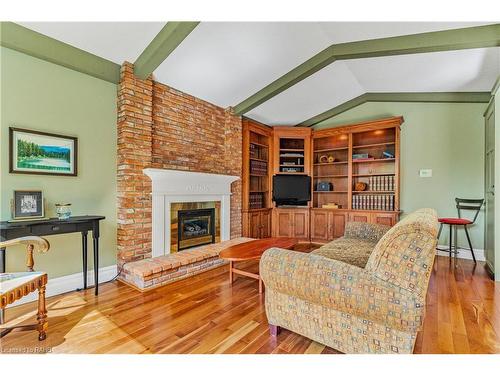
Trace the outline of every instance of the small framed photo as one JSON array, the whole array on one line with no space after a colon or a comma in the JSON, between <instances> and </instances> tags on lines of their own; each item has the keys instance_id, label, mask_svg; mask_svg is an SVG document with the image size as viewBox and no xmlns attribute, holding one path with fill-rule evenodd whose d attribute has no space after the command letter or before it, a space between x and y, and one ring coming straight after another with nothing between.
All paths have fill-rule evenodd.
<instances>
[{"instance_id":1,"label":"small framed photo","mask_svg":"<svg viewBox=\"0 0 500 375\"><path fill-rule=\"evenodd\" d=\"M9 173L56 175L77 176L77 145L78 141L76 137L72 137L24 129L9 127Z\"/></svg>"},{"instance_id":2,"label":"small framed photo","mask_svg":"<svg viewBox=\"0 0 500 375\"><path fill-rule=\"evenodd\" d=\"M15 190L14 194L12 216L13 220L23 220L44 218L45 214L44 209L44 205L43 192L39 190Z\"/></svg>"}]
</instances>

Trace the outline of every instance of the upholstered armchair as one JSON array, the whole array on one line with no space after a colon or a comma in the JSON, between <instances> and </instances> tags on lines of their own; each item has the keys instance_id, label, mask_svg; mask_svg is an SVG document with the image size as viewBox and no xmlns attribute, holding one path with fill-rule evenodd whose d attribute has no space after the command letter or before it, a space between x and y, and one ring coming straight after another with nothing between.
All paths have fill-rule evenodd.
<instances>
[{"instance_id":1,"label":"upholstered armchair","mask_svg":"<svg viewBox=\"0 0 500 375\"><path fill-rule=\"evenodd\" d=\"M263 254L260 264L260 272L266 288L266 311L272 334L278 334L280 326L345 353L412 353L417 333L424 319L427 287L434 259L437 231L437 216L434 210L422 209L409 215L389 230L378 240L364 268L316 254L309 254L273 248ZM363 225L364 232L379 236L381 228L368 230L367 225Z\"/></svg>"}]
</instances>

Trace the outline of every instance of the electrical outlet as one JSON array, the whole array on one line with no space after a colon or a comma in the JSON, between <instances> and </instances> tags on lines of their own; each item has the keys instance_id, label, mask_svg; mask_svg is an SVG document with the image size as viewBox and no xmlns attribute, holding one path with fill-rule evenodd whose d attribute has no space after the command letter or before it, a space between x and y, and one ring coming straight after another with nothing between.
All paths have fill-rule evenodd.
<instances>
[{"instance_id":1,"label":"electrical outlet","mask_svg":"<svg viewBox=\"0 0 500 375\"><path fill-rule=\"evenodd\" d=\"M422 169L420 170L419 171L419 176L423 178L428 178L432 177L432 169Z\"/></svg>"}]
</instances>

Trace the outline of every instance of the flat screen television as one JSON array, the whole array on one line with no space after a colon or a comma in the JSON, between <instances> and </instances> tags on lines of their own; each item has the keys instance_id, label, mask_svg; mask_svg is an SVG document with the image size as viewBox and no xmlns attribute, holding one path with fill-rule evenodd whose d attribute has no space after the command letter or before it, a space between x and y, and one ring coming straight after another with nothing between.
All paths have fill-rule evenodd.
<instances>
[{"instance_id":1,"label":"flat screen television","mask_svg":"<svg viewBox=\"0 0 500 375\"><path fill-rule=\"evenodd\" d=\"M272 197L278 206L288 205L299 206L306 205L311 199L311 177L304 175L275 175L273 178L273 193Z\"/></svg>"}]
</instances>

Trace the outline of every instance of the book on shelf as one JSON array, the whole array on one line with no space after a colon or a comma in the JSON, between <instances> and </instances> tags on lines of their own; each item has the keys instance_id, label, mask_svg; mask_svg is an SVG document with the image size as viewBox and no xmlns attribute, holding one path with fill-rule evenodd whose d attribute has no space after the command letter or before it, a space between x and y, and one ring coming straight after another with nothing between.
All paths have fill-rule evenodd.
<instances>
[{"instance_id":1,"label":"book on shelf","mask_svg":"<svg viewBox=\"0 0 500 375\"><path fill-rule=\"evenodd\" d=\"M367 153L355 153L357 154L353 154L352 157L353 160L360 160L373 158Z\"/></svg>"},{"instance_id":2,"label":"book on shelf","mask_svg":"<svg viewBox=\"0 0 500 375\"><path fill-rule=\"evenodd\" d=\"M267 162L263 161L255 160L251 160L250 163L250 174L266 175L267 173Z\"/></svg>"},{"instance_id":3,"label":"book on shelf","mask_svg":"<svg viewBox=\"0 0 500 375\"><path fill-rule=\"evenodd\" d=\"M353 195L352 202L352 208L356 210L371 210L390 211L394 210L394 194L364 194L362 195Z\"/></svg>"},{"instance_id":4,"label":"book on shelf","mask_svg":"<svg viewBox=\"0 0 500 375\"><path fill-rule=\"evenodd\" d=\"M394 175L384 175L382 176L370 176L368 180L368 187L370 191L394 191L395 189L395 180Z\"/></svg>"},{"instance_id":5,"label":"book on shelf","mask_svg":"<svg viewBox=\"0 0 500 375\"><path fill-rule=\"evenodd\" d=\"M249 205L250 209L255 209L264 208L264 194L262 193L250 193L249 200Z\"/></svg>"}]
</instances>

